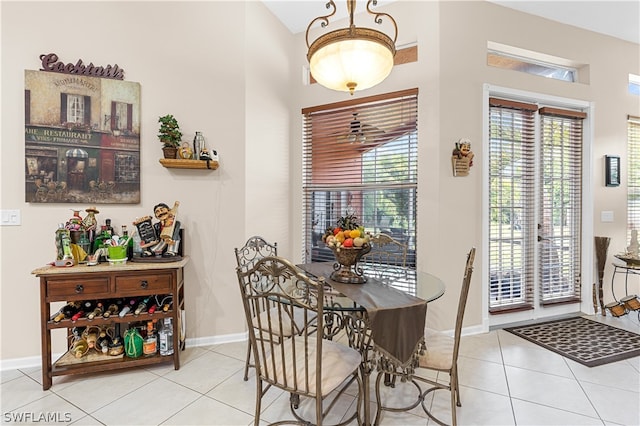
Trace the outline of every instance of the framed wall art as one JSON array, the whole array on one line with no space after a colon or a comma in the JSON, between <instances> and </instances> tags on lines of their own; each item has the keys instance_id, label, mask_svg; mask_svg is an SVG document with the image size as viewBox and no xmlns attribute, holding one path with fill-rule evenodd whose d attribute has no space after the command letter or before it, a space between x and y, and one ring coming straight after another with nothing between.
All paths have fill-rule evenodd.
<instances>
[{"instance_id":1,"label":"framed wall art","mask_svg":"<svg viewBox=\"0 0 640 426\"><path fill-rule=\"evenodd\" d=\"M606 186L611 187L615 187L620 185L620 156L615 156L605 155L605 182Z\"/></svg>"},{"instance_id":2,"label":"framed wall art","mask_svg":"<svg viewBox=\"0 0 640 426\"><path fill-rule=\"evenodd\" d=\"M140 202L140 84L120 80L54 72L25 70L25 201L33 203L125 203L132 204Z\"/></svg>"}]
</instances>

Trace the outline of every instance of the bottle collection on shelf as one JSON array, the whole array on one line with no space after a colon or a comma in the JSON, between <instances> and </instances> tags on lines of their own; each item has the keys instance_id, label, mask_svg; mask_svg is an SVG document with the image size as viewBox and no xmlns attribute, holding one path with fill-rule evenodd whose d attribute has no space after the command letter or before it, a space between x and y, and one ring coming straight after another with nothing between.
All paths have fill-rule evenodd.
<instances>
[{"instance_id":1,"label":"bottle collection on shelf","mask_svg":"<svg viewBox=\"0 0 640 426\"><path fill-rule=\"evenodd\" d=\"M130 233L126 225L122 225L120 234L116 232L109 218L105 219L104 225L99 226L95 215L100 212L93 206L86 209L87 215L84 219L80 216L80 210L73 210L73 216L65 223L60 223L55 234L55 241L57 252L55 266L72 266L79 263L94 265L100 262L107 262L124 263L128 259L139 257L161 256L178 258L178 250L180 242L180 223L176 218L179 202L176 201L171 209L166 203L158 203L154 208L154 216L159 222L153 224L151 215L135 219L132 223L134 231Z\"/></svg>"},{"instance_id":2,"label":"bottle collection on shelf","mask_svg":"<svg viewBox=\"0 0 640 426\"><path fill-rule=\"evenodd\" d=\"M135 319L144 313L153 314L157 312L169 312L172 308L172 295L166 295L150 296L93 301L73 301L66 304L55 314L50 319L55 323L59 323L64 320L69 320L74 323L80 319L85 318L90 321L100 317L106 319L113 317L125 318L131 316L127 331L121 334L121 323L80 326L71 327L69 352L77 358L87 355L92 350L105 355L117 356L125 353L127 357L133 358L158 354L164 356L173 354L173 325L171 317L150 318L145 320Z\"/></svg>"}]
</instances>

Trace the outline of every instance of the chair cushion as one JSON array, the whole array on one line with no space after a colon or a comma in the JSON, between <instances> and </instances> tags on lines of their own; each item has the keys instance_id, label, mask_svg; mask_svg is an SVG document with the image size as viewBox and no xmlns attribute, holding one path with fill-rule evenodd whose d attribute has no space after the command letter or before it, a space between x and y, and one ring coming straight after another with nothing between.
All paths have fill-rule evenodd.
<instances>
[{"instance_id":1,"label":"chair cushion","mask_svg":"<svg viewBox=\"0 0 640 426\"><path fill-rule=\"evenodd\" d=\"M270 308L270 315L264 310L260 315L260 323L263 324L263 328L266 332L268 330L266 324L269 320L268 314L270 316L272 332L279 331L280 328L277 308ZM293 307L293 319L295 326L294 330L301 330L305 327L304 318L304 309ZM290 337L292 328L291 325L291 317L287 315L283 311L282 323L283 337ZM315 317L315 312L308 312L308 321L311 322ZM258 319L253 317L253 323L255 328L258 328Z\"/></svg>"},{"instance_id":2,"label":"chair cushion","mask_svg":"<svg viewBox=\"0 0 640 426\"><path fill-rule=\"evenodd\" d=\"M279 346L273 358L270 353L262 364L262 374L277 383L304 391L308 388L308 395L312 396L316 395L315 383L316 379L316 337L308 337L308 370L305 374L305 358L304 341L297 338L294 345L288 341ZM322 370L321 393L323 398L336 388L348 377L356 371L361 362L361 355L354 349L342 344L324 339L322 345ZM292 361L294 346L297 370L295 380ZM286 370L283 374L283 353L286 361ZM273 364L275 364L275 374L273 374ZM293 384L297 378L297 387Z\"/></svg>"},{"instance_id":3,"label":"chair cushion","mask_svg":"<svg viewBox=\"0 0 640 426\"><path fill-rule=\"evenodd\" d=\"M450 370L452 367L453 358L454 340L453 338L443 333L427 328L425 334L426 351L419 359L419 367L442 370Z\"/></svg>"}]
</instances>

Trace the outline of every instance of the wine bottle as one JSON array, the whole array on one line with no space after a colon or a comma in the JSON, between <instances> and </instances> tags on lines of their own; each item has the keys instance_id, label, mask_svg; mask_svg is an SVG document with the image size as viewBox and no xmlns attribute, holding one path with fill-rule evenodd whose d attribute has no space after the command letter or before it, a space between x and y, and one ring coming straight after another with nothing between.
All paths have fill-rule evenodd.
<instances>
[{"instance_id":1,"label":"wine bottle","mask_svg":"<svg viewBox=\"0 0 640 426\"><path fill-rule=\"evenodd\" d=\"M106 330L104 328L100 330L100 332L98 338L96 342L96 349L104 354L108 353L109 346L112 341Z\"/></svg>"},{"instance_id":2,"label":"wine bottle","mask_svg":"<svg viewBox=\"0 0 640 426\"><path fill-rule=\"evenodd\" d=\"M97 302L94 309L87 316L88 320L93 320L96 316L100 316L102 315L104 310L102 302Z\"/></svg>"},{"instance_id":3,"label":"wine bottle","mask_svg":"<svg viewBox=\"0 0 640 426\"><path fill-rule=\"evenodd\" d=\"M149 315L150 314L153 314L157 309L157 305L154 303L152 303L148 310Z\"/></svg>"},{"instance_id":4,"label":"wine bottle","mask_svg":"<svg viewBox=\"0 0 640 426\"><path fill-rule=\"evenodd\" d=\"M102 315L104 318L108 318L111 316L118 314L119 310L119 307L116 301L112 301Z\"/></svg>"},{"instance_id":5,"label":"wine bottle","mask_svg":"<svg viewBox=\"0 0 640 426\"><path fill-rule=\"evenodd\" d=\"M74 314L70 319L74 322L83 317L89 313L94 309L94 302L92 301L86 301L81 303L81 306L79 311Z\"/></svg>"},{"instance_id":6,"label":"wine bottle","mask_svg":"<svg viewBox=\"0 0 640 426\"><path fill-rule=\"evenodd\" d=\"M64 319L71 319L73 315L77 313L80 308L80 302L74 301L75 302L70 302L66 305L61 308L52 318L52 322L58 323Z\"/></svg>"},{"instance_id":7,"label":"wine bottle","mask_svg":"<svg viewBox=\"0 0 640 426\"><path fill-rule=\"evenodd\" d=\"M147 297L140 301L136 308L134 312L134 315L138 315L145 311L149 302L150 298L150 296Z\"/></svg>"},{"instance_id":8,"label":"wine bottle","mask_svg":"<svg viewBox=\"0 0 640 426\"><path fill-rule=\"evenodd\" d=\"M136 304L136 299L134 298L135 299L130 299L128 303L123 307L119 314L120 317L122 318L132 310Z\"/></svg>"},{"instance_id":9,"label":"wine bottle","mask_svg":"<svg viewBox=\"0 0 640 426\"><path fill-rule=\"evenodd\" d=\"M74 355L76 358L80 358L86 354L88 350L89 349L88 344L84 339L79 339L74 342L72 346L71 351Z\"/></svg>"}]
</instances>

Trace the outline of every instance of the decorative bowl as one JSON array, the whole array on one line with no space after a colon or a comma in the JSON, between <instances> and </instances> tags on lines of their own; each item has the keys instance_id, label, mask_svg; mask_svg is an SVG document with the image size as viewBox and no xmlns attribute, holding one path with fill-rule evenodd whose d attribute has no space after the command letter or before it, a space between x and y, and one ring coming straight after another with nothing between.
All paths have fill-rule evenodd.
<instances>
[{"instance_id":1,"label":"decorative bowl","mask_svg":"<svg viewBox=\"0 0 640 426\"><path fill-rule=\"evenodd\" d=\"M334 254L336 261L333 266L334 270L330 276L331 279L338 282L350 284L360 284L364 283L368 280L363 274L363 270L358 265L360 258L371 250L370 244L366 244L361 247L339 247L329 246Z\"/></svg>"}]
</instances>

